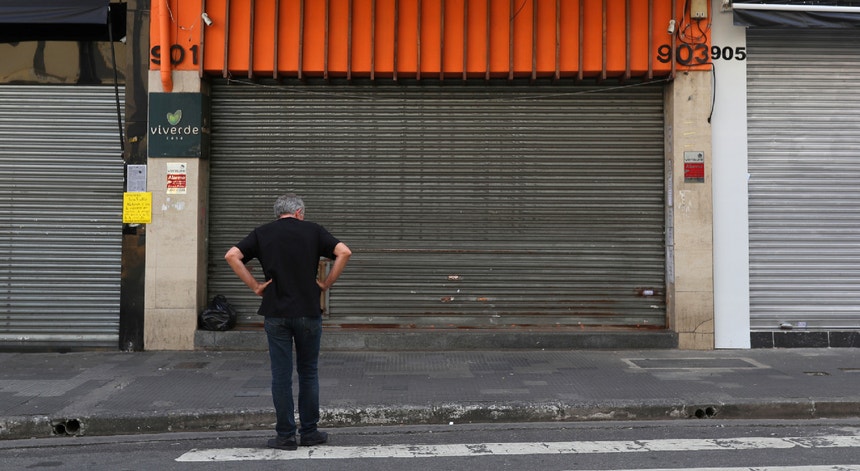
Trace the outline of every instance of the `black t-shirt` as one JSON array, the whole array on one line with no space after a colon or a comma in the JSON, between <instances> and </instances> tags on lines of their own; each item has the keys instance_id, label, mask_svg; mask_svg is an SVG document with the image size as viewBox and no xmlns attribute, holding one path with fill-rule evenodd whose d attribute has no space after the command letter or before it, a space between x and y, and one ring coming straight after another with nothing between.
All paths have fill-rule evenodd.
<instances>
[{"instance_id":1,"label":"black t-shirt","mask_svg":"<svg viewBox=\"0 0 860 471\"><path fill-rule=\"evenodd\" d=\"M256 228L236 246L243 254L245 263L254 258L258 259L263 269L266 280L274 280L264 291L258 314L271 317L321 317L320 289L316 282L320 256L334 260L334 248L340 242L319 224L294 218L282 218Z\"/></svg>"}]
</instances>

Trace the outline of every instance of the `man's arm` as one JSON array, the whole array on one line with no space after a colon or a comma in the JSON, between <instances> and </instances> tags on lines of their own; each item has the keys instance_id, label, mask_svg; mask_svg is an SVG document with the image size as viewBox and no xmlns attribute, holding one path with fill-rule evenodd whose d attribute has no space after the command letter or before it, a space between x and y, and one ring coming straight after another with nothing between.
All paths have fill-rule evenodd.
<instances>
[{"instance_id":1,"label":"man's arm","mask_svg":"<svg viewBox=\"0 0 860 471\"><path fill-rule=\"evenodd\" d=\"M335 261L329 273L324 281L317 280L317 283L322 290L325 291L331 287L342 273L352 253L350 249L344 243L339 242L334 249Z\"/></svg>"},{"instance_id":2,"label":"man's arm","mask_svg":"<svg viewBox=\"0 0 860 471\"><path fill-rule=\"evenodd\" d=\"M241 250L234 246L224 255L227 262L239 278L251 289L259 296L262 296L265 289L272 281L271 279L263 283L258 282L247 267L243 262L244 256Z\"/></svg>"}]
</instances>

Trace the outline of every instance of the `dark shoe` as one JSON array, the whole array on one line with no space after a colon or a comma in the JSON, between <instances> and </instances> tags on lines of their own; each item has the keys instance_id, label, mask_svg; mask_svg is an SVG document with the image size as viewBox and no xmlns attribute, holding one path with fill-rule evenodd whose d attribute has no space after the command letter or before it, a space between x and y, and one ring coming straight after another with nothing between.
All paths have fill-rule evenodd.
<instances>
[{"instance_id":1,"label":"dark shoe","mask_svg":"<svg viewBox=\"0 0 860 471\"><path fill-rule=\"evenodd\" d=\"M275 438L267 440L267 447L284 450L294 450L298 449L297 444L295 437L290 437L288 438L279 436Z\"/></svg>"},{"instance_id":2,"label":"dark shoe","mask_svg":"<svg viewBox=\"0 0 860 471\"><path fill-rule=\"evenodd\" d=\"M311 446L323 444L327 442L328 436L327 432L314 431L316 432L301 435L301 446Z\"/></svg>"}]
</instances>

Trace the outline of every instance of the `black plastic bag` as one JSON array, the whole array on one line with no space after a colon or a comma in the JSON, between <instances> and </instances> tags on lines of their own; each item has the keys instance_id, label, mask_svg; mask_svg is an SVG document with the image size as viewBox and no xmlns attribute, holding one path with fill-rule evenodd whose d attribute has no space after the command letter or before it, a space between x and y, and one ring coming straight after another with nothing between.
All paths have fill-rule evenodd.
<instances>
[{"instance_id":1,"label":"black plastic bag","mask_svg":"<svg viewBox=\"0 0 860 471\"><path fill-rule=\"evenodd\" d=\"M224 331L229 330L235 327L237 320L237 315L235 309L227 301L225 296L221 295L216 295L208 307L201 312L198 321L199 327L204 330L217 331Z\"/></svg>"}]
</instances>

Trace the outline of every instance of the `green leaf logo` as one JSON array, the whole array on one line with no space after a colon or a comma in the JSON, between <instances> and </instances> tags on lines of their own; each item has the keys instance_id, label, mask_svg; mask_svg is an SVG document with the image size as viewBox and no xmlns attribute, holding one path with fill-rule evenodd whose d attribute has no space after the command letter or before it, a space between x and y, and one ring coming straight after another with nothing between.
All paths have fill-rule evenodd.
<instances>
[{"instance_id":1,"label":"green leaf logo","mask_svg":"<svg viewBox=\"0 0 860 471\"><path fill-rule=\"evenodd\" d=\"M173 113L168 112L167 115L167 119L170 125L176 125L181 121L182 115L182 110L180 109Z\"/></svg>"}]
</instances>

